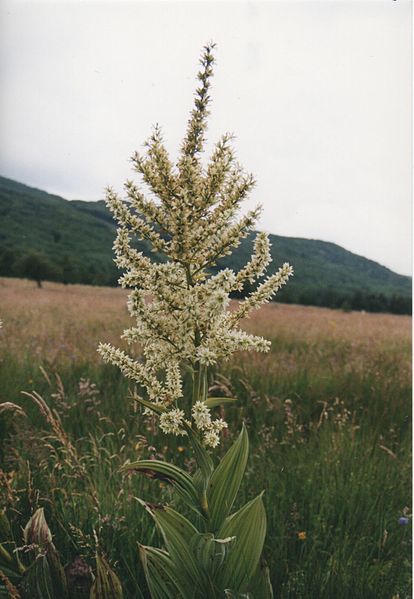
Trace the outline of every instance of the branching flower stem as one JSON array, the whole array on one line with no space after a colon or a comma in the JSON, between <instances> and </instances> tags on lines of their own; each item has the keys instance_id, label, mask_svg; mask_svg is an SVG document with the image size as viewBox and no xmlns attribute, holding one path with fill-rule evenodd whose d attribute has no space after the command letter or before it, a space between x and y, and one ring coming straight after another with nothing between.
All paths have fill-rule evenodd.
<instances>
[{"instance_id":1,"label":"branching flower stem","mask_svg":"<svg viewBox=\"0 0 414 599\"><path fill-rule=\"evenodd\" d=\"M120 226L114 248L117 265L125 271L120 280L121 286L132 289L129 299L129 310L136 323L122 335L128 343L140 345L141 356L138 360L104 342L98 350L105 361L115 364L136 386L147 405L152 406L158 415L160 427L164 432L179 435L185 434L184 424L189 423L206 447L216 447L220 440L220 431L228 425L221 419L212 419L207 404L207 373L209 367L239 351L268 351L270 344L264 338L248 334L239 327L240 321L269 300L294 272L286 263L273 275L260 282L270 261L270 245L266 233L257 234L252 259L237 273L227 268L214 275L210 269L218 259L230 254L251 231L259 215L259 207L237 220L234 215L254 185L254 177L242 170L231 147L233 135L225 134L217 144L207 166L202 161L209 112L211 79L213 74L214 44L207 44L200 59L199 84L178 159L175 165L169 157L158 124L147 141L145 156L135 153L132 159L134 167L151 193L150 199L132 180L125 183L127 198L122 200L111 188L107 188L106 203ZM186 368L192 372L193 385L190 412L180 408L183 403L182 378ZM230 295L233 291L242 291L247 283L258 287L232 313L229 309ZM131 245L134 236L149 243L153 252L164 255L165 261L160 263L145 256Z\"/></svg>"}]
</instances>

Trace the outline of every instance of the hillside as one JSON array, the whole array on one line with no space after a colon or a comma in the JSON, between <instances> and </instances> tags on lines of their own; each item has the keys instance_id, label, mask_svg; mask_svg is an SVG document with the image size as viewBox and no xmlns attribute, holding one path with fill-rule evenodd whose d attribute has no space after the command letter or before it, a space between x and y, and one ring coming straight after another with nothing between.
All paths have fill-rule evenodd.
<instances>
[{"instance_id":1,"label":"hillside","mask_svg":"<svg viewBox=\"0 0 414 599\"><path fill-rule=\"evenodd\" d=\"M48 265L48 279L71 283L88 283L102 285L115 285L119 274L113 263L112 245L115 234L115 227L103 201L93 202L69 201L0 176L0 276L22 276L22 265L26 257L34 252L43 257ZM272 253L275 267L284 261L289 261L295 268L295 277L277 298L285 302L402 313L410 312L411 279L397 274L375 262L354 254L334 244L321 241L271 235ZM253 235L250 235L233 254L220 264L238 269L249 259ZM148 253L148 246L142 242L136 244L144 253Z\"/></svg>"}]
</instances>

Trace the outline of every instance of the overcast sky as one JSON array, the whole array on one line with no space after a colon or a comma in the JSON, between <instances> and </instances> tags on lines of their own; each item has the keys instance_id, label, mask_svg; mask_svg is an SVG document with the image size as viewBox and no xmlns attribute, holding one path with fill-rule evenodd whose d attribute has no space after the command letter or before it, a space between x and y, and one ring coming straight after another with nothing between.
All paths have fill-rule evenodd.
<instances>
[{"instance_id":1,"label":"overcast sky","mask_svg":"<svg viewBox=\"0 0 414 599\"><path fill-rule=\"evenodd\" d=\"M238 158L259 182L246 208L261 201L265 209L259 228L276 234L327 240L377 261L404 275L411 272L411 3L407 0L314 0L206 2L141 1L1 1L0 6L0 174L72 199L100 200L107 183L122 191L123 180L132 176L129 158L151 132L151 124L161 123L170 152L175 158L192 103L198 59L203 44L213 39L217 46L209 142L214 142L225 131L235 132Z\"/></svg>"}]
</instances>

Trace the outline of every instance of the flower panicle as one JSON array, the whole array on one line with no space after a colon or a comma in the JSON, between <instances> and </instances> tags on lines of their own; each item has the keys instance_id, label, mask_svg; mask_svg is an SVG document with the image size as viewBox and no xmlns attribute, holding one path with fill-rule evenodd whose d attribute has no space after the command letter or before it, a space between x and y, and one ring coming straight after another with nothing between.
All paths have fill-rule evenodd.
<instances>
[{"instance_id":1,"label":"flower panicle","mask_svg":"<svg viewBox=\"0 0 414 599\"><path fill-rule=\"evenodd\" d=\"M212 420L210 411L204 401L197 401L192 408L192 417L196 427L202 434L204 444L208 447L215 448L219 443L219 433L229 425L221 418Z\"/></svg>"},{"instance_id":2,"label":"flower panicle","mask_svg":"<svg viewBox=\"0 0 414 599\"><path fill-rule=\"evenodd\" d=\"M98 351L104 360L115 365L153 402L166 408L159 420L161 431L180 436L185 429L185 423L192 422L207 447L216 448L220 439L220 433L227 425L223 419L213 419L207 405L196 396L188 416L178 403L183 394L183 369L206 372L209 367L229 358L237 351L267 352L271 343L262 337L249 334L240 328L240 321L271 299L293 274L293 268L287 263L263 280L271 261L269 236L262 232L256 234L251 259L237 272L227 267L214 274L211 270L218 260L231 254L254 229L261 211L260 205L237 219L238 209L255 185L254 177L244 171L238 162L232 146L233 136L227 132L217 143L205 168L200 159L205 139L214 59L212 43L204 47L194 104L176 166L169 157L158 124L146 142L142 153L135 153L132 158L133 167L150 193L149 197L130 179L125 184L126 199L122 199L111 187L106 190L106 202L119 226L114 244L115 262L123 272L119 280L120 286L131 289L128 300L128 310L135 323L122 334L128 346L139 345L140 358L136 359L124 351L105 343L100 344ZM229 307L231 292L244 290L247 284L258 285L234 311ZM135 248L134 237L144 241L156 255L149 256Z\"/></svg>"}]
</instances>

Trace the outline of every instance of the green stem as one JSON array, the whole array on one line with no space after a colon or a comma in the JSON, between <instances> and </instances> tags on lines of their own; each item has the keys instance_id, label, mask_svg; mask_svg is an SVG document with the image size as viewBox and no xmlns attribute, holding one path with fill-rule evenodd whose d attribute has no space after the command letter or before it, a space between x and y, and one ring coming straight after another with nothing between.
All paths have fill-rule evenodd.
<instances>
[{"instance_id":1,"label":"green stem","mask_svg":"<svg viewBox=\"0 0 414 599\"><path fill-rule=\"evenodd\" d=\"M207 493L205 488L201 493L200 496L200 504L204 513L205 514L208 519L209 517L209 508L208 506Z\"/></svg>"},{"instance_id":2,"label":"green stem","mask_svg":"<svg viewBox=\"0 0 414 599\"><path fill-rule=\"evenodd\" d=\"M192 401L192 405L193 405L197 402L199 397L200 377L200 368L198 364L194 369L193 372L193 388Z\"/></svg>"},{"instance_id":3,"label":"green stem","mask_svg":"<svg viewBox=\"0 0 414 599\"><path fill-rule=\"evenodd\" d=\"M208 392L207 375L207 366L203 366L201 372L201 382L200 397L202 401L206 401Z\"/></svg>"}]
</instances>

